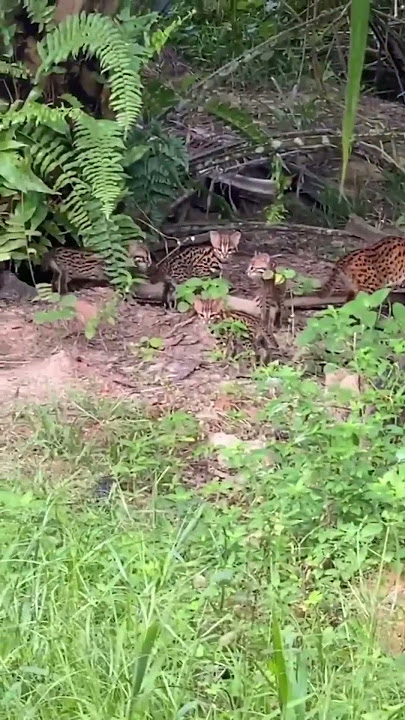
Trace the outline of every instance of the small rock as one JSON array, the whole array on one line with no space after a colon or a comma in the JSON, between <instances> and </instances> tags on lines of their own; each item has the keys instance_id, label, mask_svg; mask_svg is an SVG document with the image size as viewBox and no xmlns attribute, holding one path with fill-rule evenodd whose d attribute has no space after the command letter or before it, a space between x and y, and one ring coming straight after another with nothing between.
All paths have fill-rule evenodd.
<instances>
[{"instance_id":1,"label":"small rock","mask_svg":"<svg viewBox=\"0 0 405 720\"><path fill-rule=\"evenodd\" d=\"M333 387L337 387L343 390L347 390L359 395L361 387L361 379L359 374L347 372L344 368L342 368L335 371L325 373L325 388L330 389Z\"/></svg>"},{"instance_id":2,"label":"small rock","mask_svg":"<svg viewBox=\"0 0 405 720\"><path fill-rule=\"evenodd\" d=\"M35 288L20 280L15 274L7 270L5 270L0 273L0 298L7 298L19 300L19 299L32 298L36 297L38 293Z\"/></svg>"},{"instance_id":3,"label":"small rock","mask_svg":"<svg viewBox=\"0 0 405 720\"><path fill-rule=\"evenodd\" d=\"M236 435L223 432L215 432L208 435L209 444L214 447L229 448L235 447L242 442Z\"/></svg>"}]
</instances>

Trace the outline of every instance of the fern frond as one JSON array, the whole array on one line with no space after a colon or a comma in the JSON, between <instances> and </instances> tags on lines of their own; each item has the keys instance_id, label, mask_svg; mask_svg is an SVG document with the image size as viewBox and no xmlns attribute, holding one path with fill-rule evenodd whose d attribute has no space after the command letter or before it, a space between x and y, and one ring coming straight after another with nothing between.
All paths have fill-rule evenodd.
<instances>
[{"instance_id":1,"label":"fern frond","mask_svg":"<svg viewBox=\"0 0 405 720\"><path fill-rule=\"evenodd\" d=\"M55 171L59 175L61 171L66 165L74 160L74 153L71 147L70 138L62 138L46 126L33 127L29 124L23 128L22 133L30 142L30 150L32 166L39 176L50 178Z\"/></svg>"},{"instance_id":2,"label":"fern frond","mask_svg":"<svg viewBox=\"0 0 405 720\"><path fill-rule=\"evenodd\" d=\"M48 4L47 0L23 0L23 4L27 11L27 13L31 20L39 25L39 30L42 31L44 27L51 28L54 24L54 18L55 4L49 5Z\"/></svg>"},{"instance_id":3,"label":"fern frond","mask_svg":"<svg viewBox=\"0 0 405 720\"><path fill-rule=\"evenodd\" d=\"M102 256L105 261L108 276L111 283L122 288L127 287L131 280L127 266L128 253L127 252L127 242L123 236L122 231L123 221L120 215L112 216L108 219L102 216L99 211L99 217L94 222L89 234L89 247ZM138 228L138 236L142 234ZM135 235L131 233L131 239ZM93 207L93 212L97 208Z\"/></svg>"},{"instance_id":4,"label":"fern frond","mask_svg":"<svg viewBox=\"0 0 405 720\"><path fill-rule=\"evenodd\" d=\"M63 137L48 126L42 126L36 127L29 122L21 127L21 134L29 146L32 169L41 177L52 183L54 192L60 195L62 199L58 211L69 227L69 230L87 246L90 242L89 238L94 221L99 218L100 208L92 215L88 207L91 196L91 190L89 186L81 176L80 165L77 160L77 154L72 145L72 140L70 130L67 124L68 136Z\"/></svg>"},{"instance_id":5,"label":"fern frond","mask_svg":"<svg viewBox=\"0 0 405 720\"><path fill-rule=\"evenodd\" d=\"M5 128L15 126L21 126L30 123L37 126L41 125L49 128L57 133L68 135L70 131L67 119L72 111L71 108L54 108L47 105L31 101L21 106L16 103L5 113L0 116L0 126Z\"/></svg>"},{"instance_id":6,"label":"fern frond","mask_svg":"<svg viewBox=\"0 0 405 720\"><path fill-rule=\"evenodd\" d=\"M74 116L74 127L73 140L76 151L76 162L83 179L90 187L94 198L99 201L104 215L109 218L115 208L124 188L123 158L124 146L121 130L117 123L109 120L97 120L77 110Z\"/></svg>"},{"instance_id":7,"label":"fern frond","mask_svg":"<svg viewBox=\"0 0 405 720\"><path fill-rule=\"evenodd\" d=\"M153 50L137 44L128 44L121 29L110 17L95 13L87 14L83 12L79 15L69 15L54 29L48 33L44 39L37 47L42 63L37 72L37 81L53 67L72 56L77 57L81 51L99 60L101 72L107 76L111 90L109 102L112 109L116 114L116 120L126 136L138 117L141 109L141 96L142 86L140 76L140 70L150 57Z\"/></svg>"},{"instance_id":8,"label":"fern frond","mask_svg":"<svg viewBox=\"0 0 405 720\"><path fill-rule=\"evenodd\" d=\"M30 77L30 73L27 67L23 63L17 62L8 62L4 60L0 60L0 74L15 78L16 79L26 79Z\"/></svg>"},{"instance_id":9,"label":"fern frond","mask_svg":"<svg viewBox=\"0 0 405 720\"><path fill-rule=\"evenodd\" d=\"M19 201L16 205L13 212L9 214L3 227L3 232L0 233L0 260L4 260L12 258L14 253L23 247L28 255L28 246L32 240L41 237L41 232L32 227L29 223L31 213L29 208L26 208L23 201Z\"/></svg>"}]
</instances>

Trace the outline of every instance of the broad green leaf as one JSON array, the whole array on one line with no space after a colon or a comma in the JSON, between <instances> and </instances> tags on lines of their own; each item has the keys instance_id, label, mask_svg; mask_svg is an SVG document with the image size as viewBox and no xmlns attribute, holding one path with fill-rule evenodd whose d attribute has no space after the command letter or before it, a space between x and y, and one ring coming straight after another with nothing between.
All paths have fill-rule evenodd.
<instances>
[{"instance_id":1,"label":"broad green leaf","mask_svg":"<svg viewBox=\"0 0 405 720\"><path fill-rule=\"evenodd\" d=\"M219 286L217 284L207 288L202 294L202 297L212 298L213 299L217 299L225 297L228 293L228 288Z\"/></svg>"},{"instance_id":2,"label":"broad green leaf","mask_svg":"<svg viewBox=\"0 0 405 720\"><path fill-rule=\"evenodd\" d=\"M154 349L161 349L164 343L163 339L159 337L153 337L149 339L149 346Z\"/></svg>"},{"instance_id":3,"label":"broad green leaf","mask_svg":"<svg viewBox=\"0 0 405 720\"><path fill-rule=\"evenodd\" d=\"M394 303L392 307L392 311L394 319L400 324L403 324L405 327L405 308L403 304L399 303Z\"/></svg>"},{"instance_id":4,"label":"broad green leaf","mask_svg":"<svg viewBox=\"0 0 405 720\"><path fill-rule=\"evenodd\" d=\"M14 239L10 239L8 240L6 235L2 235L4 236L0 236L0 254L10 253L14 250L22 247L26 245L26 238L23 237Z\"/></svg>"},{"instance_id":5,"label":"broad green leaf","mask_svg":"<svg viewBox=\"0 0 405 720\"><path fill-rule=\"evenodd\" d=\"M90 318L86 324L84 332L85 336L87 340L91 340L95 337L100 320L101 319L97 316L93 318Z\"/></svg>"},{"instance_id":6,"label":"broad green leaf","mask_svg":"<svg viewBox=\"0 0 405 720\"><path fill-rule=\"evenodd\" d=\"M276 268L285 278L290 279L294 278L297 274L295 270L291 268Z\"/></svg>"},{"instance_id":7,"label":"broad green leaf","mask_svg":"<svg viewBox=\"0 0 405 720\"><path fill-rule=\"evenodd\" d=\"M24 193L31 191L53 194L53 191L38 177L33 172L28 161L16 153L11 151L0 153L0 176L4 179L6 186Z\"/></svg>"},{"instance_id":8,"label":"broad green leaf","mask_svg":"<svg viewBox=\"0 0 405 720\"><path fill-rule=\"evenodd\" d=\"M182 313L187 312L190 308L190 304L184 301L181 301L177 303L177 310Z\"/></svg>"},{"instance_id":9,"label":"broad green leaf","mask_svg":"<svg viewBox=\"0 0 405 720\"><path fill-rule=\"evenodd\" d=\"M83 107L82 103L74 96L69 93L65 93L60 96L60 100L61 99L68 103L71 107L78 109L82 109Z\"/></svg>"},{"instance_id":10,"label":"broad green leaf","mask_svg":"<svg viewBox=\"0 0 405 720\"><path fill-rule=\"evenodd\" d=\"M370 7L370 0L352 0L351 7L350 38L350 47L348 67L348 75L346 87L345 109L344 111L342 133L342 170L340 190L341 194L343 194L345 178L352 145L356 113L360 91L360 86L363 69L368 32Z\"/></svg>"},{"instance_id":11,"label":"broad green leaf","mask_svg":"<svg viewBox=\"0 0 405 720\"><path fill-rule=\"evenodd\" d=\"M39 206L45 209L45 215L47 214L47 208L43 202L42 195L37 192L30 191L25 194L21 200L16 205L14 213L14 217L18 219L18 221L25 223L29 222L34 216ZM40 223L31 223L32 228L36 229ZM43 220L45 216L41 216Z\"/></svg>"},{"instance_id":12,"label":"broad green leaf","mask_svg":"<svg viewBox=\"0 0 405 720\"><path fill-rule=\"evenodd\" d=\"M385 301L388 296L390 291L389 288L382 288L369 295L368 302L368 307L378 307Z\"/></svg>"}]
</instances>

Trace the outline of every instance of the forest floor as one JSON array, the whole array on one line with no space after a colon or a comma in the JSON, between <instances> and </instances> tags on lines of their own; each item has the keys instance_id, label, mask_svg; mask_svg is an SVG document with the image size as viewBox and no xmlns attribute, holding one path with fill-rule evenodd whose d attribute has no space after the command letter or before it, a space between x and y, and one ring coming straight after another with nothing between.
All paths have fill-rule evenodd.
<instances>
[{"instance_id":1,"label":"forest floor","mask_svg":"<svg viewBox=\"0 0 405 720\"><path fill-rule=\"evenodd\" d=\"M215 341L199 319L165 311L162 307L139 303L132 299L121 303L115 323L101 328L94 339L88 341L83 334L83 323L75 321L41 324L35 323L35 314L45 303L27 301L15 303L0 299L2 322L0 338L0 391L3 399L1 412L7 412L18 400L40 402L65 396L70 391L91 391L100 396L138 400L163 412L179 409L196 412L215 405L222 393L224 383L239 381L240 367L218 359L215 355ZM299 249L293 233L286 233L261 248L276 256L279 265L292 268L303 275L321 280L327 275L330 262L319 259L327 250L336 252L343 241L318 234L306 239L306 247ZM253 297L257 290L245 275L249 257L239 253L226 269L225 276L231 281L234 295ZM286 361L290 361L295 349L295 337L306 321L309 313L297 313L293 321L278 332L278 340ZM77 296L84 305L84 315L92 307L99 308L112 294L106 287L78 291ZM160 347L155 350L149 343L149 339L159 339Z\"/></svg>"}]
</instances>

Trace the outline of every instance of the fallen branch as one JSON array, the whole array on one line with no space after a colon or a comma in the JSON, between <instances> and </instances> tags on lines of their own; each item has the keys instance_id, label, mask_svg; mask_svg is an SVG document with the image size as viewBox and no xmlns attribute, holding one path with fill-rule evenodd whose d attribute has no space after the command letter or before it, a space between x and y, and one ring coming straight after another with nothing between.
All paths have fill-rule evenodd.
<instances>
[{"instance_id":1,"label":"fallen branch","mask_svg":"<svg viewBox=\"0 0 405 720\"><path fill-rule=\"evenodd\" d=\"M225 229L229 231L239 230L246 233L261 232L268 232L271 234L283 233L288 232L307 235L319 235L346 238L353 237L353 233L345 229L339 229L305 225L301 224L282 224L276 225L261 221L212 221L208 220L203 222L185 224L167 225L162 229L166 232L175 235L179 238L187 238L187 245L198 245L209 241L209 232L212 230L218 230ZM161 243L155 246L158 251L164 249L165 245ZM257 239L257 245L263 244L263 240ZM186 245L182 241L180 245ZM266 238L265 242L269 242Z\"/></svg>"},{"instance_id":2,"label":"fallen branch","mask_svg":"<svg viewBox=\"0 0 405 720\"><path fill-rule=\"evenodd\" d=\"M350 217L345 229L348 233L365 241L371 243L377 242L387 236L403 236L404 234L403 230L395 226L390 226L379 229L371 225L365 220L359 216L352 214Z\"/></svg>"},{"instance_id":3,"label":"fallen branch","mask_svg":"<svg viewBox=\"0 0 405 720\"><path fill-rule=\"evenodd\" d=\"M324 309L330 306L339 307L346 303L346 295L342 294L331 295L324 298L319 297L314 293L313 295L286 297L285 308L296 311L319 310ZM138 287L134 297L138 300L156 303L162 303L163 287L161 283L154 285L146 283ZM227 299L228 306L233 310L245 312L254 316L259 317L260 311L256 301L248 298L231 295ZM398 302L405 305L405 288L399 288L390 293L387 300L391 303ZM184 322L177 325L173 332L177 331L179 328L188 324L189 320L187 318ZM138 291L142 290L142 294ZM170 337L172 333L167 336Z\"/></svg>"}]
</instances>

